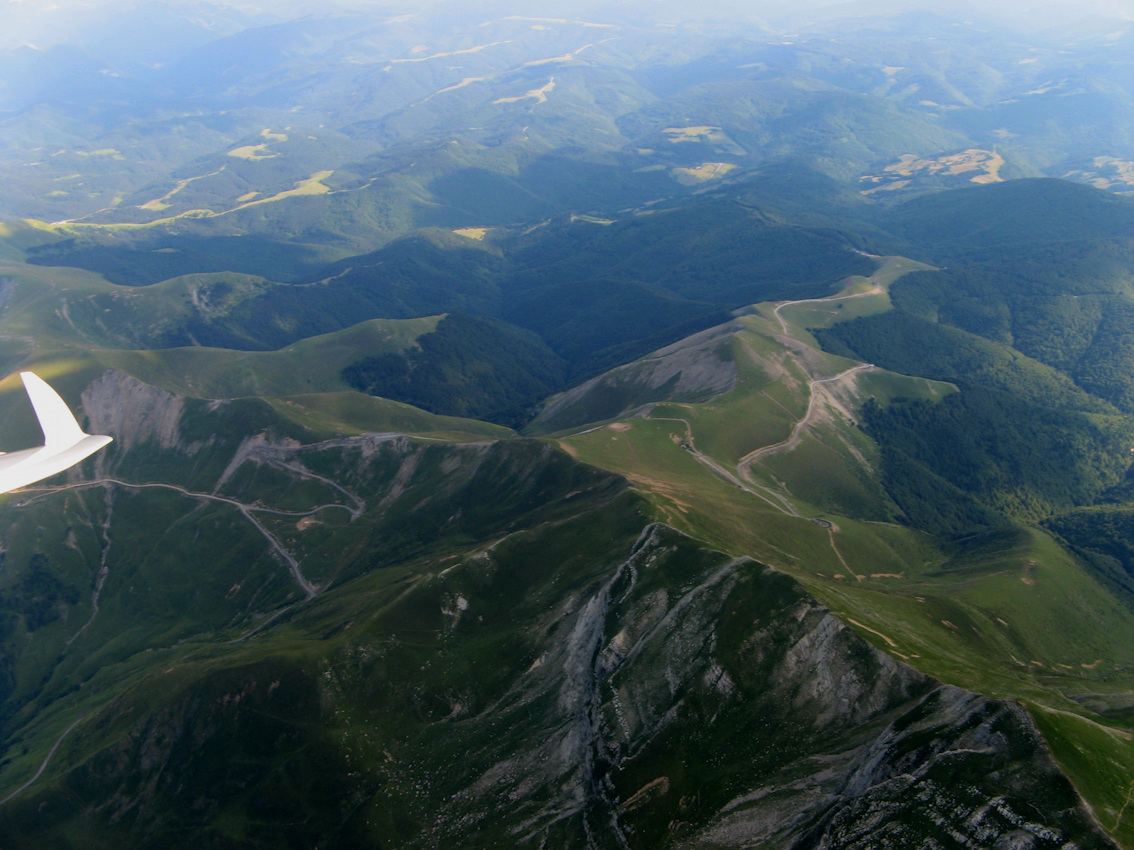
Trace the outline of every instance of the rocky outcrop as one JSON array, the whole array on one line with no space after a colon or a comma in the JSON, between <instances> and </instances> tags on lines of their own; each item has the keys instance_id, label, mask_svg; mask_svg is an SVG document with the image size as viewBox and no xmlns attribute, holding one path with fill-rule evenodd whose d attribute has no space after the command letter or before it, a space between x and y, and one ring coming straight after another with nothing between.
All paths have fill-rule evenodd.
<instances>
[{"instance_id":1,"label":"rocky outcrop","mask_svg":"<svg viewBox=\"0 0 1134 850\"><path fill-rule=\"evenodd\" d=\"M82 395L83 409L89 421L89 430L93 433L114 435L123 453L138 444L152 440L162 449L178 448L180 434L179 425L185 406L185 399L154 386L142 382L122 372L108 371L89 385Z\"/></svg>"},{"instance_id":2,"label":"rocky outcrop","mask_svg":"<svg viewBox=\"0 0 1134 850\"><path fill-rule=\"evenodd\" d=\"M863 848L1058 848L1115 846L1094 823L1054 764L1027 713L1016 704L993 700L944 685L910 707L872 738L842 753L811 756L789 773L735 798L714 815L709 825L675 845L685 848L778 847L837 849Z\"/></svg>"},{"instance_id":3,"label":"rocky outcrop","mask_svg":"<svg viewBox=\"0 0 1134 850\"><path fill-rule=\"evenodd\" d=\"M731 358L730 339L739 326L732 322L701 332L634 362L614 369L554 397L544 404L531 427L544 433L617 417L644 405L665 401L700 401L731 390L736 381L737 367Z\"/></svg>"},{"instance_id":4,"label":"rocky outcrop","mask_svg":"<svg viewBox=\"0 0 1134 850\"><path fill-rule=\"evenodd\" d=\"M322 498L317 474L360 492L348 519L340 508L328 516L311 549L290 515L273 527L314 564L325 558L326 590L241 631L218 625L188 642L130 656L130 678L113 699L92 695L44 776L3 806L0 839L4 847L44 846L82 830L92 846L679 848L1101 848L1113 846L1060 773L1025 710L941 684L874 648L783 573L711 550L655 521L621 479L574 462L545 444L521 440L466 446L337 440L320 447L245 445L246 453L287 451L287 460L230 476L225 486L243 501L284 486L302 455L304 491ZM199 543L212 571L231 575L214 605L234 605L250 579L247 559L224 545L224 525ZM101 612L169 580L147 554L118 588L106 585ZM156 552L172 531L133 520L128 534L142 553ZM96 412L131 388L109 381L92 398ZM172 416L159 397L145 398L155 416ZM127 515L144 516L140 497ZM134 622L119 612L121 634Z\"/></svg>"},{"instance_id":5,"label":"rocky outcrop","mask_svg":"<svg viewBox=\"0 0 1134 850\"><path fill-rule=\"evenodd\" d=\"M1040 848L1111 847L1051 758L1025 710L938 683L870 646L787 577L746 559L731 560L703 551L665 525L646 527L631 553L586 595L573 598L543 642L539 661L514 681L507 699L445 731L478 744L469 751L489 755L478 733L494 728L502 738L489 746L500 758L464 786L421 837L421 846L445 846L460 833L467 846L489 846L503 834L516 846L735 848L966 847Z\"/></svg>"}]
</instances>

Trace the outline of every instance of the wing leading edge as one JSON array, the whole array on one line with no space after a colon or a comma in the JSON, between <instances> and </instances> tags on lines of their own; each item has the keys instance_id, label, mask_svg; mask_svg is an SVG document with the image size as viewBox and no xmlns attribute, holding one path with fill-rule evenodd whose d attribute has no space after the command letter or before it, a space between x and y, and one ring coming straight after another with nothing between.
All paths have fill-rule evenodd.
<instances>
[{"instance_id":1,"label":"wing leading edge","mask_svg":"<svg viewBox=\"0 0 1134 850\"><path fill-rule=\"evenodd\" d=\"M5 493L66 470L113 441L110 436L85 434L65 402L47 383L31 372L21 372L20 374L44 436L45 444L41 447L0 455L0 493Z\"/></svg>"}]
</instances>

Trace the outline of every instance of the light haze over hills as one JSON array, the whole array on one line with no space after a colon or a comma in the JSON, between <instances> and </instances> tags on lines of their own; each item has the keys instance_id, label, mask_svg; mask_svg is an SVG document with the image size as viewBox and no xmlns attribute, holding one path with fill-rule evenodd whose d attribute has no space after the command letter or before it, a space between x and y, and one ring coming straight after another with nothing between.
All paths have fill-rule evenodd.
<instances>
[{"instance_id":1,"label":"light haze over hills","mask_svg":"<svg viewBox=\"0 0 1134 850\"><path fill-rule=\"evenodd\" d=\"M43 443L15 374L32 369L57 388L85 430L115 441L68 473L0 498L0 845L7 847L612 847L1134 847L1134 472L1134 40L1121 5L822 3L325 3L27 3L0 5L0 392L0 429L6 449Z\"/></svg>"},{"instance_id":2,"label":"light haze over hills","mask_svg":"<svg viewBox=\"0 0 1134 850\"><path fill-rule=\"evenodd\" d=\"M539 4L538 12L525 0L508 3L450 3L446 0L428 0L407 5L393 0L345 0L316 4L302 0L271 0L267 2L225 2L221 0L167 0L141 4L132 0L7 0L0 9L0 20L4 25L3 45L10 46L27 43L43 47L70 42L112 48L131 45L145 62L146 41L150 50L183 49L212 37L229 34L249 25L260 25L339 9L384 14L410 14L431 10L448 15L513 14L545 16L627 15L633 18L701 17L740 22L766 22L789 25L814 19L814 15L851 19L916 11L930 11L953 18L1000 21L1031 30L1062 27L1070 23L1103 19L1130 20L1134 13L1127 0L1045 0L1041 4L996 0L977 4L952 0L801 0L793 3L779 2L742 3L735 0L711 0L691 10L687 4L637 3L631 0L561 0ZM180 31L166 29L168 20L180 21Z\"/></svg>"}]
</instances>

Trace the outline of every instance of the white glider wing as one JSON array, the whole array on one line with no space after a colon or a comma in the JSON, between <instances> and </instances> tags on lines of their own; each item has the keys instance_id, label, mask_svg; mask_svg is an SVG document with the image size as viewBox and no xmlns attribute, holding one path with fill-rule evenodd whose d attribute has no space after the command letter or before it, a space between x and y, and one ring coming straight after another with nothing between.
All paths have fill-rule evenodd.
<instances>
[{"instance_id":1,"label":"white glider wing","mask_svg":"<svg viewBox=\"0 0 1134 850\"><path fill-rule=\"evenodd\" d=\"M110 436L85 434L65 402L47 383L31 372L20 372L21 377L44 435L45 444L41 447L0 455L0 493L5 493L48 477L71 467L111 442Z\"/></svg>"}]
</instances>

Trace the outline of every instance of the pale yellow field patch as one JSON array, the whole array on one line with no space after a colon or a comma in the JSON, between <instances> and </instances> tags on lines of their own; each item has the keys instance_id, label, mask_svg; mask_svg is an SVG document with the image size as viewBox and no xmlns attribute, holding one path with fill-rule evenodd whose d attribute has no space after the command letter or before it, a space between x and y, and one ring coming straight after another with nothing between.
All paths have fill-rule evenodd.
<instances>
[{"instance_id":1,"label":"pale yellow field patch","mask_svg":"<svg viewBox=\"0 0 1134 850\"><path fill-rule=\"evenodd\" d=\"M297 183L294 188L281 192L269 197L251 201L240 205L235 210L244 209L252 206L279 201L291 197L326 194L332 190L321 182L333 175L333 170L315 172L308 178Z\"/></svg>"},{"instance_id":2,"label":"pale yellow field patch","mask_svg":"<svg viewBox=\"0 0 1134 850\"><path fill-rule=\"evenodd\" d=\"M671 172L675 179L683 185L693 185L721 178L737 167L734 163L723 162L706 162L694 167L675 167Z\"/></svg>"},{"instance_id":3,"label":"pale yellow field patch","mask_svg":"<svg viewBox=\"0 0 1134 850\"><path fill-rule=\"evenodd\" d=\"M239 147L229 151L227 155L232 157L250 160L259 160L273 158L280 155L275 153L263 153L268 150L270 142L280 142L287 141L288 135L281 133L273 133L270 129L266 128L261 131L261 137L265 139L263 143L256 145L248 145Z\"/></svg>"},{"instance_id":4,"label":"pale yellow field patch","mask_svg":"<svg viewBox=\"0 0 1134 850\"><path fill-rule=\"evenodd\" d=\"M268 197L241 203L229 210L217 211L206 209L190 209L175 215L145 223L90 224L78 222L67 224L72 228L87 228L109 230L128 230L152 227L187 218L212 218L221 216L253 206L282 200L292 197L327 194L333 191L322 182L334 174L333 170L317 172L307 179L297 182L293 188ZM162 205L162 198L149 202L141 208L157 211L168 208L168 204ZM250 193L253 197L259 193Z\"/></svg>"},{"instance_id":5,"label":"pale yellow field patch","mask_svg":"<svg viewBox=\"0 0 1134 850\"><path fill-rule=\"evenodd\" d=\"M980 149L969 149L958 153L929 158L924 158L914 154L904 154L895 162L883 168L882 173L862 176L859 180L867 187L861 193L866 194L903 188L916 178L931 176L967 177L968 182L983 184L1002 182L1000 171L1005 162L999 152Z\"/></svg>"},{"instance_id":6,"label":"pale yellow field patch","mask_svg":"<svg viewBox=\"0 0 1134 850\"><path fill-rule=\"evenodd\" d=\"M1068 172L1064 175L1065 179L1071 179L1087 183L1101 189L1119 192L1134 191L1134 161L1121 159L1111 156L1098 156L1093 158L1090 166Z\"/></svg>"},{"instance_id":7,"label":"pale yellow field patch","mask_svg":"<svg viewBox=\"0 0 1134 850\"><path fill-rule=\"evenodd\" d=\"M231 157L249 160L260 160L272 158L280 155L273 153L264 153L268 148L268 143L264 143L257 145L249 145L236 148L226 154Z\"/></svg>"},{"instance_id":8,"label":"pale yellow field patch","mask_svg":"<svg viewBox=\"0 0 1134 850\"><path fill-rule=\"evenodd\" d=\"M477 82L487 81L488 77L467 77L463 79L458 83L439 90L433 93L430 97L460 89Z\"/></svg>"},{"instance_id":9,"label":"pale yellow field patch","mask_svg":"<svg viewBox=\"0 0 1134 850\"><path fill-rule=\"evenodd\" d=\"M121 160L125 158L119 151L113 148L106 148L92 151L74 151L75 155L86 157L109 157L114 159Z\"/></svg>"},{"instance_id":10,"label":"pale yellow field patch","mask_svg":"<svg viewBox=\"0 0 1134 850\"><path fill-rule=\"evenodd\" d=\"M168 192L163 196L149 201L144 204L138 206L137 208L155 212L160 212L172 206L168 201L172 197L180 192L192 182L216 175L225 170L227 166L223 166L215 172L181 180L176 183L173 189Z\"/></svg>"},{"instance_id":11,"label":"pale yellow field patch","mask_svg":"<svg viewBox=\"0 0 1134 850\"><path fill-rule=\"evenodd\" d=\"M713 126L694 126L690 127L683 127L665 128L662 132L668 136L670 142L687 142L710 141L717 137L725 137L722 128Z\"/></svg>"},{"instance_id":12,"label":"pale yellow field patch","mask_svg":"<svg viewBox=\"0 0 1134 850\"><path fill-rule=\"evenodd\" d=\"M596 43L590 43L580 47L569 53L558 56L524 62L522 67L531 67L550 64L557 64L575 61L579 54L596 46ZM605 38L600 44L610 40Z\"/></svg>"},{"instance_id":13,"label":"pale yellow field patch","mask_svg":"<svg viewBox=\"0 0 1134 850\"><path fill-rule=\"evenodd\" d=\"M510 43L510 40L481 45L476 46L451 52L437 53L416 58L406 59L394 59L382 70L387 72L391 70L395 64L423 62L435 59L443 58L460 55L474 54L492 47ZM415 49L410 52L422 52Z\"/></svg>"},{"instance_id":14,"label":"pale yellow field patch","mask_svg":"<svg viewBox=\"0 0 1134 850\"><path fill-rule=\"evenodd\" d=\"M737 143L719 126L701 125L703 126L676 127L666 128L661 131L668 141L675 144L688 143L696 143L709 144L726 153L737 155L743 155L748 152Z\"/></svg>"},{"instance_id":15,"label":"pale yellow field patch","mask_svg":"<svg viewBox=\"0 0 1134 850\"><path fill-rule=\"evenodd\" d=\"M460 236L478 241L483 241L488 233L490 228L482 227L476 227L472 228L466 228L456 229L451 232Z\"/></svg>"},{"instance_id":16,"label":"pale yellow field patch","mask_svg":"<svg viewBox=\"0 0 1134 850\"><path fill-rule=\"evenodd\" d=\"M493 101L494 104L515 103L527 99L535 99L537 103L546 103L548 99L547 94L554 90L556 84L553 76L546 85L540 88L531 90L521 96L502 98Z\"/></svg>"}]
</instances>

